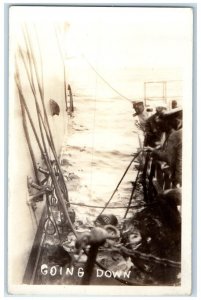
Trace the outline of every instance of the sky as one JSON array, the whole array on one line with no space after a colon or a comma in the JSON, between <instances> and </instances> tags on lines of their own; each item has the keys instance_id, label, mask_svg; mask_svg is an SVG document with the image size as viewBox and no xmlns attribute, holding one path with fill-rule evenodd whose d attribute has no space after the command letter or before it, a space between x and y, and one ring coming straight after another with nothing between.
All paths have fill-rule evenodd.
<instances>
[{"instance_id":1,"label":"sky","mask_svg":"<svg viewBox=\"0 0 201 300\"><path fill-rule=\"evenodd\" d=\"M84 91L89 90L98 85L99 89L103 91L109 96L108 88L94 71L94 69L111 85L129 98L142 96L143 89L142 82L147 81L170 80L184 80L185 74L191 72L192 56L192 11L187 8L114 8L92 7L88 8L78 7L12 7L10 14L10 20L19 22L34 23L45 32L48 40L51 26L57 26L64 55L68 79L69 79L76 90ZM43 44L46 45L46 37ZM51 63L54 63L50 57Z\"/></svg>"},{"instance_id":2,"label":"sky","mask_svg":"<svg viewBox=\"0 0 201 300\"><path fill-rule=\"evenodd\" d=\"M96 9L85 15L82 13L78 16L75 14L69 18L71 39L77 47L77 52L82 51L86 54L93 60L101 58L105 63L113 67L121 65L125 66L152 67L181 67L188 51L188 47L191 42L191 26L189 26L192 22L190 10L151 8L123 8L118 11L118 8L111 9Z\"/></svg>"},{"instance_id":3,"label":"sky","mask_svg":"<svg viewBox=\"0 0 201 300\"><path fill-rule=\"evenodd\" d=\"M11 10L11 20L13 12L15 19L22 21L40 23L42 27L49 26L50 23L59 22L62 26L62 22L66 22L69 26L66 26L67 32L66 46L70 55L77 55L84 53L93 60L100 58L111 66L124 65L145 67L168 66L181 67L186 57L187 52L191 46L192 36L192 13L190 9L172 8L76 8L42 7L13 7Z\"/></svg>"}]
</instances>

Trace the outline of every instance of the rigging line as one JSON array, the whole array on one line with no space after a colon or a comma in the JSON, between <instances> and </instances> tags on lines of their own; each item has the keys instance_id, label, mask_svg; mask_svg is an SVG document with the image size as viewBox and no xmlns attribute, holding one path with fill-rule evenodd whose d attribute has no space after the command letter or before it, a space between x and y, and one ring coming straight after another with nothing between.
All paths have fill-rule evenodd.
<instances>
[{"instance_id":1,"label":"rigging line","mask_svg":"<svg viewBox=\"0 0 201 300\"><path fill-rule=\"evenodd\" d=\"M45 152L47 153L46 145L45 143L43 131L41 126L40 111L39 104L38 104L36 92L33 79L33 71L31 62L29 59L29 63L30 73L29 72L28 67L23 54L21 50L20 51L20 52L23 62L26 72L32 92L34 97L36 110L37 114L38 122L40 130L42 142L44 147ZM28 48L27 49L29 52ZM20 47L19 48L20 50Z\"/></svg>"},{"instance_id":2,"label":"rigging line","mask_svg":"<svg viewBox=\"0 0 201 300\"><path fill-rule=\"evenodd\" d=\"M43 142L44 137L42 133L41 123L39 113L40 110L38 106L36 91L33 79L33 71L31 62L30 57L29 49L27 47L28 54L29 66L29 70L27 64L25 60L25 58L22 51L21 47L19 45L19 49L22 60L25 68L29 83L34 97L36 110L37 114L37 115L39 126L41 133L42 142L44 145L44 140ZM48 150L44 148L46 152ZM20 81L19 77L19 73L18 76L18 78ZM22 87L21 89L21 94L22 92ZM21 88L21 83L20 86ZM30 74L29 72L30 70Z\"/></svg>"},{"instance_id":3,"label":"rigging line","mask_svg":"<svg viewBox=\"0 0 201 300\"><path fill-rule=\"evenodd\" d=\"M60 55L63 63L63 68L64 84L64 91L65 101L66 107L66 111L68 111L67 93L67 81L66 76L65 61L64 55L62 51L61 43L60 43L58 34L56 26L54 28L55 30L55 34L59 50Z\"/></svg>"},{"instance_id":4,"label":"rigging line","mask_svg":"<svg viewBox=\"0 0 201 300\"><path fill-rule=\"evenodd\" d=\"M23 104L25 108L26 112L28 116L29 121L31 125L32 131L33 129L34 135L35 137L40 150L42 155L44 156L44 151L43 149L37 133L32 119L26 103L26 102L22 93L22 91L21 87L20 82L19 83L17 77L16 80L16 84L21 98L23 102Z\"/></svg>"},{"instance_id":5,"label":"rigging line","mask_svg":"<svg viewBox=\"0 0 201 300\"><path fill-rule=\"evenodd\" d=\"M37 82L40 95L45 119L49 133L49 137L42 117L39 106L38 101L37 102L38 110L41 116L41 120L42 120L48 142L58 166L59 172L60 170L61 177L67 198L66 199L68 202L68 192L63 175L61 169L56 152L54 143L52 135L50 128L46 111L44 101L44 94L41 87L38 73L37 66L34 54L32 47L31 41L28 34L27 29L25 26L26 32L24 32L24 37L26 45L29 54L29 49L30 47L30 51L33 61L34 68ZM34 83L32 75L30 79L30 77L28 73L28 69L25 62L24 58L23 61L25 65L27 73L27 75L29 78L29 82L32 87L33 85L32 91L34 95L35 102L36 104L36 95ZM31 61L29 58L29 65L31 74L31 76L33 71ZM43 136L41 134L41 136L43 140ZM39 123L39 128L40 126L40 121ZM46 152L47 154L47 149Z\"/></svg>"},{"instance_id":6,"label":"rigging line","mask_svg":"<svg viewBox=\"0 0 201 300\"><path fill-rule=\"evenodd\" d=\"M39 250L37 254L36 262L34 266L34 270L32 275L31 282L32 284L34 281L34 280L36 273L39 260L40 252L41 254L42 245L44 241L45 235L44 237L44 233L43 235L39 246ZM18 70L17 71L16 70L17 74L16 73L15 79L18 90L20 96L22 101L24 102L25 101L24 97L22 93L21 84L20 82ZM38 138L37 134L34 127L32 129L34 128L34 130L33 130L36 135L35 134L36 138L36 139L38 143L40 150L42 150L41 153L43 153L43 151L41 147L40 142ZM32 122L31 118L29 121L31 120L31 126L33 125ZM30 117L28 114L28 118ZM26 107L25 108L26 110Z\"/></svg>"},{"instance_id":7,"label":"rigging line","mask_svg":"<svg viewBox=\"0 0 201 300\"><path fill-rule=\"evenodd\" d=\"M127 167L124 173L116 187L110 198L106 204L104 208L101 212L100 215L102 214L109 204L117 190L118 190L118 188L120 185L123 179L128 171L130 167L134 161L138 156L141 152L140 150L138 153L136 153Z\"/></svg>"},{"instance_id":8,"label":"rigging line","mask_svg":"<svg viewBox=\"0 0 201 300\"><path fill-rule=\"evenodd\" d=\"M42 84L40 82L37 65L33 49L31 41L29 37L29 35L27 27L25 25L24 36L24 37L27 49L30 53L32 58L35 74L38 88L42 104L43 108L44 118L45 116L45 120L47 123L46 112L44 105L44 98L43 81ZM29 59L29 66L31 71L31 75L33 73L33 69L31 61ZM32 84L34 87L34 83L33 76L31 78ZM54 147L54 144L52 140L53 145ZM49 131L49 126L48 129ZM41 58L42 60L42 57ZM42 65L42 62L41 63ZM48 124L47 125L48 127Z\"/></svg>"},{"instance_id":9,"label":"rigging line","mask_svg":"<svg viewBox=\"0 0 201 300\"><path fill-rule=\"evenodd\" d=\"M50 171L54 186L57 197L61 204L66 218L71 228L76 237L77 235L77 234L74 228L69 215L68 209L67 209L65 200L63 198L62 192L59 185L55 175L54 172L50 159L47 154L47 149L45 141L44 136L43 130L41 124L42 117L40 112L40 108L38 107L37 98L35 102L35 103L39 117L39 123L40 131L42 139L43 146L45 150L45 155L47 166ZM66 195L67 197L68 200L68 195Z\"/></svg>"},{"instance_id":10,"label":"rigging line","mask_svg":"<svg viewBox=\"0 0 201 300\"><path fill-rule=\"evenodd\" d=\"M57 180L55 178L51 164L47 155L42 150L42 153L46 162L47 166L50 171L51 176L54 184L56 194L63 208L65 216L66 217L69 224L71 228L76 237L77 235L77 234L70 219L70 217L64 201L59 187L58 184ZM41 126L40 117L39 120L40 124L41 135L43 135L43 132ZM43 147L44 145L45 150L47 150L46 147L45 143L43 138L42 137L43 143ZM22 92L21 93L24 101L26 100L24 98ZM38 110L37 103L37 98L36 101L36 107ZM37 135L36 131L34 129L34 133ZM20 80L19 78L18 76L18 80ZM31 124L34 126L32 122ZM18 87L19 89L19 84Z\"/></svg>"},{"instance_id":11,"label":"rigging line","mask_svg":"<svg viewBox=\"0 0 201 300\"><path fill-rule=\"evenodd\" d=\"M161 258L151 254L143 253L137 250L130 250L123 246L120 249L123 253L133 258L140 258L146 261L149 261L154 262L159 264L163 264L179 268L181 267L181 263L176 261L170 260L165 258Z\"/></svg>"},{"instance_id":12,"label":"rigging line","mask_svg":"<svg viewBox=\"0 0 201 300\"><path fill-rule=\"evenodd\" d=\"M74 228L69 215L68 209L67 209L65 200L63 199L62 192L55 175L54 172L54 171L49 158L47 154L47 150L45 142L43 137L42 139L44 148L45 148L46 153L44 154L46 158L46 160L47 166L50 171L51 176L54 186L57 197L62 206L65 216L71 228L76 237L77 235L77 234ZM43 135L42 127L40 125L41 135ZM68 199L68 193L67 196L67 201ZM38 106L37 109L39 109ZM37 101L36 104L37 106ZM41 118L41 115L40 116Z\"/></svg>"},{"instance_id":13,"label":"rigging line","mask_svg":"<svg viewBox=\"0 0 201 300\"><path fill-rule=\"evenodd\" d=\"M35 226L33 225L36 225L36 229L38 225L38 223L34 207L31 205L29 204L31 204L28 199L29 198L27 189L26 192L26 200L27 200L26 202L28 206L32 222L33 226L34 229ZM34 222L35 220L35 223Z\"/></svg>"},{"instance_id":14,"label":"rigging line","mask_svg":"<svg viewBox=\"0 0 201 300\"><path fill-rule=\"evenodd\" d=\"M128 98L119 92L114 88L109 84L111 83L108 83L100 73L96 71L96 69L94 67L88 60L84 54L82 54L82 56L86 61L92 69L105 83L114 91L120 96L130 102L132 102L132 100Z\"/></svg>"},{"instance_id":15,"label":"rigging line","mask_svg":"<svg viewBox=\"0 0 201 300\"><path fill-rule=\"evenodd\" d=\"M36 63L34 53L32 49L32 47L28 32L26 25L25 28L23 32L24 36L25 43L26 45L27 51L29 54L29 58L31 54L32 59L37 82L39 93L42 101L44 98L44 93L41 86L39 78L38 71L36 65ZM34 93L34 98L36 98L36 91L34 82L33 77L33 69L31 60L29 59L29 64L30 72L31 76L29 80L30 85L34 87L35 95ZM25 59L23 59L24 64L26 68L26 70L28 69L26 65ZM33 88L32 91L33 93ZM44 114L45 116L45 111ZM28 73L27 74L28 76Z\"/></svg>"},{"instance_id":16,"label":"rigging line","mask_svg":"<svg viewBox=\"0 0 201 300\"><path fill-rule=\"evenodd\" d=\"M33 131L42 156L44 156L44 151L41 144L40 140L34 125L27 105L23 94L22 92L22 88L20 79L19 74L19 72L18 69L15 77L15 79L18 90L20 96L24 106L27 114L28 116L29 121L31 125L31 127Z\"/></svg>"},{"instance_id":17,"label":"rigging line","mask_svg":"<svg viewBox=\"0 0 201 300\"><path fill-rule=\"evenodd\" d=\"M136 179L133 185L133 186L131 194L127 208L125 213L124 218L125 219L127 215L129 210L131 207L131 202L133 198L133 196L137 186L137 182L139 177L140 169L139 169L137 173Z\"/></svg>"},{"instance_id":18,"label":"rigging line","mask_svg":"<svg viewBox=\"0 0 201 300\"><path fill-rule=\"evenodd\" d=\"M66 204L63 198L62 193L59 186L53 170L50 160L47 154L47 150L46 145L44 138L43 129L42 131L41 121L42 117L40 113L40 108L39 108L36 95L34 93L35 102L38 118L38 119L40 130L42 141L45 152L42 150L42 153L45 160L47 166L50 172L52 180L54 184L56 194L61 204L64 211L64 214L71 228L71 229L75 235L76 237L77 235L70 218ZM36 131L33 132L37 135ZM23 99L25 102L24 96ZM32 121L32 124L34 127L33 123ZM42 147L40 148L42 149ZM19 77L18 78L19 80ZM31 82L30 83L31 85ZM22 92L21 93L22 95ZM28 110L28 107L27 108ZM30 116L30 113L29 114Z\"/></svg>"},{"instance_id":19,"label":"rigging line","mask_svg":"<svg viewBox=\"0 0 201 300\"><path fill-rule=\"evenodd\" d=\"M80 206L92 208L105 208L105 206L89 205L81 203L79 203L69 202L70 205ZM156 201L154 201L150 203L146 203L138 205L132 205L128 208L136 208L136 209L149 206L154 205L157 203L158 205L158 202ZM129 206L116 206L112 207L107 207L107 209L124 209L128 207Z\"/></svg>"},{"instance_id":20,"label":"rigging line","mask_svg":"<svg viewBox=\"0 0 201 300\"><path fill-rule=\"evenodd\" d=\"M34 284L35 282L37 271L38 266L42 250L46 236L46 232L43 232L42 237L40 241L40 243L38 247L38 250L36 260L34 266L34 268L30 282L30 284Z\"/></svg>"},{"instance_id":21,"label":"rigging line","mask_svg":"<svg viewBox=\"0 0 201 300\"><path fill-rule=\"evenodd\" d=\"M26 65L25 57L23 53L22 49L19 45L19 53L22 59L25 69L28 79L33 95L36 94L35 86L31 84L33 81L33 75L28 68L27 63ZM28 50L27 54L30 66L31 66L30 54Z\"/></svg>"},{"instance_id":22,"label":"rigging line","mask_svg":"<svg viewBox=\"0 0 201 300\"><path fill-rule=\"evenodd\" d=\"M52 217L54 225L56 229L57 234L60 244L62 242L61 235L59 231L58 225L57 225L53 212L51 207L51 209Z\"/></svg>"},{"instance_id":23,"label":"rigging line","mask_svg":"<svg viewBox=\"0 0 201 300\"><path fill-rule=\"evenodd\" d=\"M33 56L32 58L30 52L27 42L27 38L26 40L25 34L22 26L23 35L25 43L26 49L26 53L28 58L30 69L30 77L32 80L33 82L33 71L31 61L33 58ZM19 48L20 54L22 58L26 56L22 55L23 53L23 51L21 47L20 46L19 44L18 47ZM25 58L24 59L25 61Z\"/></svg>"},{"instance_id":24,"label":"rigging line","mask_svg":"<svg viewBox=\"0 0 201 300\"><path fill-rule=\"evenodd\" d=\"M91 161L90 177L91 181L91 188L90 195L92 198L91 190L92 192L92 180L93 182L92 177L93 179L92 172L93 168L94 152L94 147L95 133L94 135L95 131L95 122L96 118L97 104L97 92L96 92L95 96L94 107L93 122L93 127L92 142L92 146ZM95 91L97 91L97 78L96 76L96 80Z\"/></svg>"},{"instance_id":25,"label":"rigging line","mask_svg":"<svg viewBox=\"0 0 201 300\"><path fill-rule=\"evenodd\" d=\"M41 86L38 73L37 65L33 49L31 41L29 37L27 29L26 30L28 42L30 48L31 54L33 58L33 63L35 71L37 83L38 83L38 87L40 92L40 94L43 110L44 115L48 130L50 136L48 137L47 131L46 134L47 137L49 142L49 146L50 146L55 159L57 163L58 168L60 172L62 181L66 193L67 199L68 197L68 192L67 188L65 184L65 181L63 177L62 170L61 170L59 161L57 155L50 127L46 110L44 100L44 93ZM46 130L45 125L44 126L45 132ZM49 138L50 137L51 142L50 143ZM41 63L42 65L42 62ZM68 199L67 200L68 202Z\"/></svg>"},{"instance_id":26,"label":"rigging line","mask_svg":"<svg viewBox=\"0 0 201 300\"><path fill-rule=\"evenodd\" d=\"M33 228L35 227L35 225L34 220L36 222L35 216L34 219L32 214L33 212L33 207L32 209L28 203L28 207L30 215ZM37 226L38 226L37 222L36 225Z\"/></svg>"},{"instance_id":27,"label":"rigging line","mask_svg":"<svg viewBox=\"0 0 201 300\"><path fill-rule=\"evenodd\" d=\"M40 60L41 72L41 85L43 100L44 98L44 81L43 66L42 53L39 40L37 29L35 24L34 23L34 28L37 42L39 53Z\"/></svg>"},{"instance_id":28,"label":"rigging line","mask_svg":"<svg viewBox=\"0 0 201 300\"><path fill-rule=\"evenodd\" d=\"M35 176L37 183L39 183L39 176L36 161L35 155L32 147L29 133L27 123L25 112L25 111L20 94L19 94L20 106L21 106L22 120L25 136L28 145L29 151L31 157L34 170ZM15 66L18 74L19 74L18 65L17 67L16 57L15 60ZM18 89L18 94L19 92L19 90Z\"/></svg>"},{"instance_id":29,"label":"rigging line","mask_svg":"<svg viewBox=\"0 0 201 300\"><path fill-rule=\"evenodd\" d=\"M23 34L26 46L28 53L30 53L32 58L33 65L32 67L32 64L30 58L29 60L29 65L31 72L31 79L34 86L33 73L33 66L35 66L34 67L36 78L37 83L40 96L41 96L41 100L42 99L44 95L43 94L42 88L40 82L38 71L35 64L35 58L33 50L32 52L32 48L31 39L30 41L28 30L26 24L24 27ZM30 57L30 55L28 56Z\"/></svg>"},{"instance_id":30,"label":"rigging line","mask_svg":"<svg viewBox=\"0 0 201 300\"><path fill-rule=\"evenodd\" d=\"M53 214L49 199L49 195L46 194L46 201L47 213L47 217L45 222L45 226L47 224L47 228L46 227L46 226L44 227L48 235L55 235L56 231L59 237L60 240L60 238L59 233L57 225L55 221L54 214ZM50 226L48 226L49 225L52 224L53 228L53 232L50 233L50 230L48 234L48 227L52 227Z\"/></svg>"},{"instance_id":31,"label":"rigging line","mask_svg":"<svg viewBox=\"0 0 201 300\"><path fill-rule=\"evenodd\" d=\"M169 258L162 258L158 256L156 256L152 254L142 252L137 250L131 249L129 249L121 244L117 247L114 246L110 248L110 249L102 247L100 250L106 252L113 252L122 253L122 252L128 256L128 257L137 258L151 262L155 262L159 264L171 266L176 267L181 267L181 262L168 259ZM129 243L126 245L131 245L136 243Z\"/></svg>"},{"instance_id":32,"label":"rigging line","mask_svg":"<svg viewBox=\"0 0 201 300\"><path fill-rule=\"evenodd\" d=\"M70 219L67 208L62 196L60 188L53 172L53 171L49 158L47 154L47 150L45 142L42 128L41 123L42 118L38 104L36 95L34 92L35 103L37 111L38 118L39 120L39 124L42 140L43 145L46 152L41 151L43 152L42 153L46 162L47 166L50 171L51 175L54 185L56 194L64 210L65 215L67 219L73 233L77 236L77 234ZM100 263L96 262L100 267L104 268ZM31 87L33 83L31 85L31 79L30 81ZM24 101L26 100L24 99L23 99ZM120 280L119 280L119 281L123 282ZM32 124L34 127L33 123ZM35 132L37 135L36 131ZM33 89L32 91L34 91ZM28 107L27 108L28 110Z\"/></svg>"},{"instance_id":33,"label":"rigging line","mask_svg":"<svg viewBox=\"0 0 201 300\"><path fill-rule=\"evenodd\" d=\"M36 93L35 90L34 82L32 81L33 75L32 77L30 76L28 68L23 54L22 51L20 51L27 75L35 101L36 108L38 119L39 126L41 134L41 136L43 144L43 146L45 142L43 133L41 125L41 121L42 121L44 129L45 129L46 135L47 138L51 149L58 164L58 167L61 173L61 170L57 157L56 153L54 151L54 144L53 146L49 140L49 139L46 127L43 121L42 115L40 109L37 99ZM64 187L66 191L66 194L65 194L67 198L66 200L68 201L68 193L63 176L62 175L62 179ZM44 146L46 152L47 154L47 148ZM31 61L28 62L31 63ZM52 145L52 147L50 146ZM31 69L31 66L30 67Z\"/></svg>"},{"instance_id":34,"label":"rigging line","mask_svg":"<svg viewBox=\"0 0 201 300\"><path fill-rule=\"evenodd\" d=\"M51 165L49 165L48 158L46 154L42 151L44 157L47 163L47 167L50 168L50 173L52 174L52 178L55 188L56 195L57 195L59 200L62 205L63 206L62 196L59 192L61 192L58 189L57 182L55 182L54 175L52 172ZM65 207L65 208L63 207L64 211L65 215L67 214L67 218L72 231L75 235L77 238L77 234L73 226L69 217L68 212L66 206ZM125 284L133 285L135 283L133 283L116 278L115 279ZM96 264L100 267L105 270L107 270L104 266L96 261ZM34 134L35 133L37 137L37 135L36 131L34 129ZM38 253L38 258L39 260L40 253ZM32 121L31 123L33 127L35 129ZM31 277L33 278L36 276L34 275ZM28 112L28 108L26 105L27 110ZM44 238L43 241L41 241L43 244ZM24 99L23 99L24 101L26 100ZM29 115L30 117L30 112ZM63 204L65 205L65 203Z\"/></svg>"},{"instance_id":35,"label":"rigging line","mask_svg":"<svg viewBox=\"0 0 201 300\"><path fill-rule=\"evenodd\" d=\"M69 201L68 192L65 182L63 174L61 169L60 164L58 159L54 148L52 148L50 137L49 138L48 133L46 127L44 123L44 121L41 117L41 122L42 120L43 127L45 131L47 140L49 144L50 148L51 149L55 159L56 164L57 162L57 167L59 170L59 177L62 181L63 186L64 190L64 192L62 189L63 195L65 191L65 198L68 203ZM49 155L50 157L50 152ZM40 115L41 116L41 112Z\"/></svg>"}]
</instances>

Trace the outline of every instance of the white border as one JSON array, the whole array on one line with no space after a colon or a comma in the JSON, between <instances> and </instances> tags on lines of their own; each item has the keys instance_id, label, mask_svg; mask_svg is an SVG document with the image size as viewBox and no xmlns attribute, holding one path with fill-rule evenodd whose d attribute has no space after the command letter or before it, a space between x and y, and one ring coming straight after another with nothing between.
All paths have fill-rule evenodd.
<instances>
[{"instance_id":1,"label":"white border","mask_svg":"<svg viewBox=\"0 0 201 300\"><path fill-rule=\"evenodd\" d=\"M171 1L171 3L168 1L163 1L163 3L159 2L161 1L156 1L153 3L153 1L145 1L140 5L146 4L159 4L164 5L166 4L171 5L190 4L197 4L196 0L189 3L188 1ZM39 3L39 1L32 1L31 3L28 1L20 1L14 0L16 1L4 1L1 5L1 13L0 17L1 21L1 25L2 25L3 21L3 4L14 4L22 3L27 4L34 4ZM198 276L197 281L199 286L200 278L200 273L199 266L201 266L201 264L199 264L200 260L199 254L201 249L200 246L200 241L199 239L198 248L198 255L197 259L198 271ZM197 66L200 67L199 56L200 58L200 40L199 35L197 35L198 41L197 40L198 46L198 61ZM200 6L198 5L197 15L198 25L198 30L200 27ZM43 4L56 5L58 4L53 1L40 1L40 4ZM2 287L1 294L4 299L4 287L3 280L0 280ZM4 121L3 112L4 111L2 108L1 113L1 125L3 125L3 119ZM137 1L130 1L128 0L127 3L130 4L139 4L139 2ZM197 121L197 130L199 133L200 123L200 117ZM1 150L1 156L2 162L1 166L5 165L4 164L4 159L2 153L2 147ZM194 296L196 299L200 294L200 290L198 285L197 290L197 297L196 297L195 293ZM69 1L64 1L60 0L59 3L67 4L73 2ZM200 141L198 138L198 144L197 153L200 153ZM200 203L198 200L197 207L197 211L201 212L200 207ZM74 0L73 4L80 3L86 4L86 2L81 0L82 1L76 2ZM4 132L3 131L4 126L0 126L1 130L1 139L2 137ZM2 52L1 55L2 64L1 65L5 64ZM198 173L197 178L200 178L200 170L198 165ZM2 270L1 271L0 275L3 279L4 275L2 268L0 268ZM197 100L198 99L200 99L200 90L198 90ZM200 228L200 218L198 218L198 224L197 228ZM200 105L198 101L197 104L197 111L199 111ZM117 2L109 2L112 3L117 4L119 3L123 4L123 3L119 1L120 2L115 1ZM50 294L54 292L50 290L55 287L52 286L49 290ZM1 257L5 257L4 256L1 246ZM198 196L200 191L199 182L198 183ZM94 4L100 3L99 1L93 1L93 5ZM105 2L101 1L101 5L102 4L108 4L108 2ZM198 72L198 82L199 84L200 75ZM1 78L3 78L3 69L1 68L2 75ZM4 88L4 84L2 80L1 84ZM123 287L125 290L125 288L129 290L129 287ZM2 31L4 26L0 26ZM86 295L83 290L82 295ZM21 296L17 297L14 297L21 299ZM96 294L96 291L94 291L93 294ZM6 33L4 32L3 32L2 36ZM119 291L118 290L118 295L120 295ZM3 167L0 171L2 172ZM3 99L3 94L1 98ZM2 87L1 91L3 90L3 88ZM3 234L0 236L3 237ZM5 157L6 159L6 155L5 153ZM199 161L197 161L198 163L199 165ZM2 185L2 189L3 191L3 187ZM1 212L3 211L1 208ZM7 180L6 177L5 180ZM149 298L152 299L152 297ZM199 73L199 68L198 71ZM195 176L195 171L194 174ZM195 198L194 201L196 200ZM3 219L2 217L1 220ZM1 245L3 244L2 242Z\"/></svg>"}]
</instances>

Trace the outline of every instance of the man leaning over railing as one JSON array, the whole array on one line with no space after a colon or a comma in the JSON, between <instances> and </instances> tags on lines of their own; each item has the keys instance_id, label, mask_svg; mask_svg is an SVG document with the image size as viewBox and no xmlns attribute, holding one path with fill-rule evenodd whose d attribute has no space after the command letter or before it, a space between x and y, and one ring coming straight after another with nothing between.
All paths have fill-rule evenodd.
<instances>
[{"instance_id":1,"label":"man leaning over railing","mask_svg":"<svg viewBox=\"0 0 201 300\"><path fill-rule=\"evenodd\" d=\"M182 109L174 109L164 113L159 117L158 121L158 128L166 133L166 138L164 143L161 149L155 149L151 147L145 147L145 151L150 151L152 156L154 160L158 160L164 162L168 165L170 172L170 177L172 184L171 188L177 187L181 187L182 183Z\"/></svg>"}]
</instances>

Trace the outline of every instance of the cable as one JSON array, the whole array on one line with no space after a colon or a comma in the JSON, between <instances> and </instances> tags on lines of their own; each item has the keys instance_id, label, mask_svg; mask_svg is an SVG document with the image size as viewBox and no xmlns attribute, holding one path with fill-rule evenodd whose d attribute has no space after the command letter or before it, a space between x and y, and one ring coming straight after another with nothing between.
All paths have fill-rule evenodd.
<instances>
[{"instance_id":1,"label":"cable","mask_svg":"<svg viewBox=\"0 0 201 300\"><path fill-rule=\"evenodd\" d=\"M25 60L23 60L27 73L27 77L28 75L30 86L31 84L32 91L34 95L36 109L37 111L38 119L42 141L45 152L44 152L42 147L39 141L39 139L34 126L33 121L31 121L31 125L35 135L36 136L40 146L39 146L42 152L42 154L44 158L54 184L56 194L62 206L66 219L67 219L72 231L74 232L75 236L77 236L76 232L71 221L68 211L59 186L53 171L50 160L47 154L47 150L43 131L41 122L42 118L36 95L34 92L35 91L33 83L31 80L26 64ZM26 102L20 89L19 91L19 73L17 77L16 75L16 79L18 79L18 88L19 92L21 95L24 102L25 104ZM27 105L25 110L29 111ZM28 115L30 119L31 120L30 112ZM23 55L22 58L24 58Z\"/></svg>"},{"instance_id":2,"label":"cable","mask_svg":"<svg viewBox=\"0 0 201 300\"><path fill-rule=\"evenodd\" d=\"M44 101L44 90L42 90L43 85L43 81L42 84L42 88L39 80L39 78L37 69L37 65L33 50L32 49L32 45L30 39L29 40L30 48L33 59L33 62L37 80L39 90L41 91L40 93L43 110L44 115L45 119L47 125L48 133L47 133L45 125L43 125L46 132L46 136L48 139L49 140L50 138L49 145L51 149L55 160L56 160L60 175L60 179L62 182L63 191L64 197L65 197L67 202L69 201L68 196L68 192L63 175L60 165L57 155L55 147L54 142L51 131L47 114ZM66 80L64 76L64 85L66 85ZM64 64L64 68L65 70L65 66ZM65 90L66 92L66 89Z\"/></svg>"},{"instance_id":3,"label":"cable","mask_svg":"<svg viewBox=\"0 0 201 300\"><path fill-rule=\"evenodd\" d=\"M170 266L178 268L181 268L181 263L176 261L171 260L164 258L160 258L156 256L150 254L142 253L136 250L129 250L125 247L121 246L123 247L120 248L122 252L130 257L135 258L140 258L146 261L156 262L156 263Z\"/></svg>"},{"instance_id":4,"label":"cable","mask_svg":"<svg viewBox=\"0 0 201 300\"><path fill-rule=\"evenodd\" d=\"M37 168L35 155L31 144L31 141L28 129L27 122L26 118L25 111L22 101L21 97L19 97L20 101L21 110L22 116L22 120L25 136L28 146L32 162L34 170L36 180L39 185L39 177L38 170Z\"/></svg>"},{"instance_id":5,"label":"cable","mask_svg":"<svg viewBox=\"0 0 201 300\"><path fill-rule=\"evenodd\" d=\"M28 53L30 51L32 59L33 59L33 64L35 72L37 82L40 96L42 104L45 120L47 125L48 133L47 132L45 124L43 124L43 125L49 145L52 151L54 157L57 163L57 166L59 170L60 175L60 179L62 180L63 189L64 187L63 193L66 200L68 203L68 191L65 182L58 159L52 135L50 128L46 110L44 100L44 96L43 81L42 84L40 83L36 60L35 57L32 47L31 41L27 29L25 25L24 37ZM31 82L34 89L32 87L32 91L35 91L33 77L32 75L29 81L30 82ZM31 75L33 71L32 66L30 59L30 53L29 56L29 63ZM40 111L40 109L38 103L36 103L36 94L34 93L35 102L38 108L36 109ZM43 118L40 112L41 117L41 121L43 122ZM42 60L42 55L41 58ZM40 127L40 122L39 125Z\"/></svg>"},{"instance_id":6,"label":"cable","mask_svg":"<svg viewBox=\"0 0 201 300\"><path fill-rule=\"evenodd\" d=\"M124 173L116 187L110 198L107 202L104 208L101 212L100 215L102 214L109 204L113 197L116 192L117 192L118 188L120 185L123 179L128 171L130 167L134 161L138 156L141 152L140 150L138 153L136 153L127 167Z\"/></svg>"},{"instance_id":7,"label":"cable","mask_svg":"<svg viewBox=\"0 0 201 300\"><path fill-rule=\"evenodd\" d=\"M131 207L131 202L133 198L133 196L137 186L138 176L139 178L140 168L137 173L136 179L133 185L132 191L131 194L127 208L125 213L124 218L125 219L127 215L129 210Z\"/></svg>"},{"instance_id":8,"label":"cable","mask_svg":"<svg viewBox=\"0 0 201 300\"><path fill-rule=\"evenodd\" d=\"M84 207L95 208L105 208L105 206L89 205L81 203L79 203L69 202L70 205L80 206ZM129 206L129 208L136 208L136 209L149 206L155 204L159 202L154 201L156 202L147 203L139 205L133 205ZM107 209L123 209L128 208L128 206L118 206L114 207L107 207Z\"/></svg>"},{"instance_id":9,"label":"cable","mask_svg":"<svg viewBox=\"0 0 201 300\"><path fill-rule=\"evenodd\" d=\"M67 93L66 89L67 87L66 73L65 66L65 60L63 52L62 54L62 49L61 44L59 40L58 31L57 33L57 29L55 26L54 30L55 28L55 33L58 46L58 47L62 61L63 65L63 69L64 83L64 91L65 101L66 107L66 111L68 111Z\"/></svg>"},{"instance_id":10,"label":"cable","mask_svg":"<svg viewBox=\"0 0 201 300\"><path fill-rule=\"evenodd\" d=\"M82 56L86 61L88 64L92 69L105 83L114 91L120 96L130 102L132 102L132 100L128 98L119 92L108 83L100 73L98 73L91 63L90 63L84 54L82 54Z\"/></svg>"}]
</instances>

